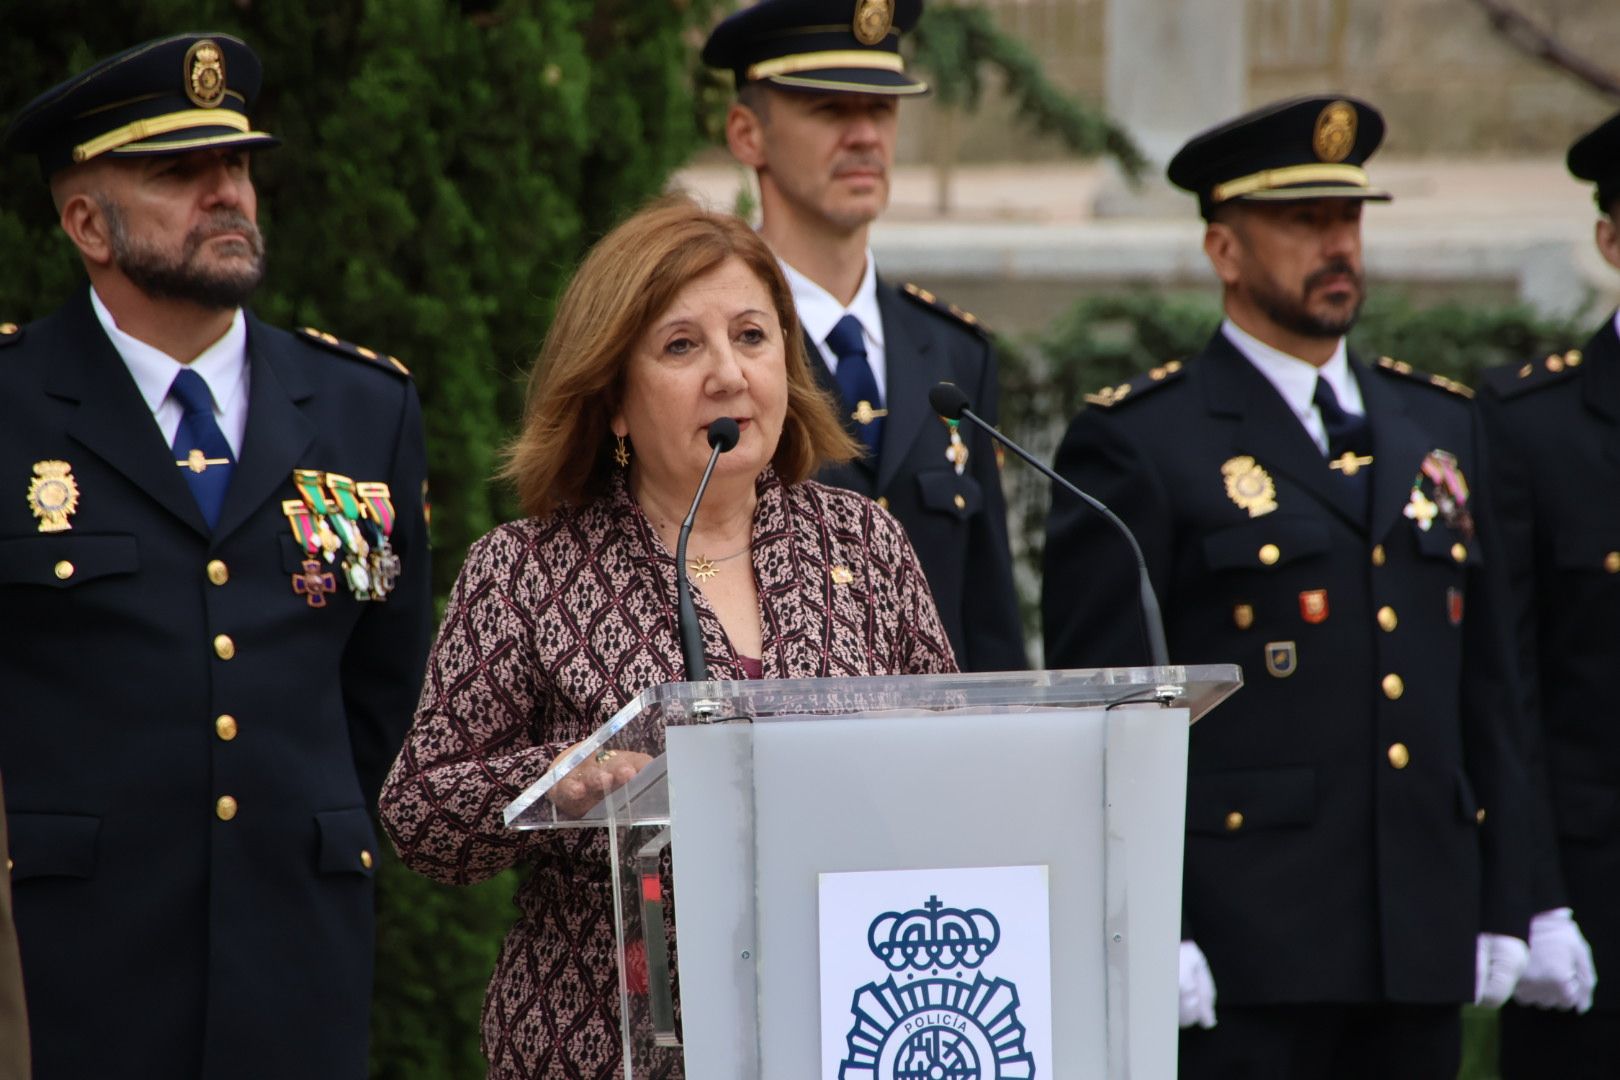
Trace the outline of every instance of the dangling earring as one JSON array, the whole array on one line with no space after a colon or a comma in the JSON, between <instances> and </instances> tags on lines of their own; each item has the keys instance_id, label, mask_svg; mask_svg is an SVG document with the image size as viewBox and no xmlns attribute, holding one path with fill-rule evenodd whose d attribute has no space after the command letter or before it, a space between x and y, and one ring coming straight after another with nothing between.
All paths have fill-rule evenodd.
<instances>
[{"instance_id":1,"label":"dangling earring","mask_svg":"<svg viewBox=\"0 0 1620 1080\"><path fill-rule=\"evenodd\" d=\"M613 452L613 456L615 461L621 469L627 468L630 461L630 454L623 436L616 436L617 444Z\"/></svg>"}]
</instances>

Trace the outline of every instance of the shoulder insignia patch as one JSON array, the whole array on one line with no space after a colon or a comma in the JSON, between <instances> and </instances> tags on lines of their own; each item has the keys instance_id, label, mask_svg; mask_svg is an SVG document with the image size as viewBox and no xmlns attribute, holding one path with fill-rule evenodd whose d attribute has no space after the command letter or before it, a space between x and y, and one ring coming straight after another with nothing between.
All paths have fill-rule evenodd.
<instances>
[{"instance_id":1,"label":"shoulder insignia patch","mask_svg":"<svg viewBox=\"0 0 1620 1080\"><path fill-rule=\"evenodd\" d=\"M24 331L17 323L9 322L0 322L0 347L13 344L21 340Z\"/></svg>"},{"instance_id":2,"label":"shoulder insignia patch","mask_svg":"<svg viewBox=\"0 0 1620 1080\"><path fill-rule=\"evenodd\" d=\"M400 360L391 355L378 353L374 350L345 341L331 334L312 327L303 327L296 331L297 336L310 343L319 345L338 354L362 360L404 376L409 377L411 372Z\"/></svg>"},{"instance_id":3,"label":"shoulder insignia patch","mask_svg":"<svg viewBox=\"0 0 1620 1080\"><path fill-rule=\"evenodd\" d=\"M1446 377L1421 371L1404 361L1396 360L1386 356L1380 356L1377 362L1378 369L1425 385L1429 385L1467 399L1474 398L1474 391L1464 384Z\"/></svg>"},{"instance_id":4,"label":"shoulder insignia patch","mask_svg":"<svg viewBox=\"0 0 1620 1080\"><path fill-rule=\"evenodd\" d=\"M1115 407L1128 399L1134 400L1159 387L1175 381L1184 372L1184 364L1179 360L1171 360L1116 386L1106 386L1099 390L1085 395L1085 401L1090 405L1108 408Z\"/></svg>"},{"instance_id":5,"label":"shoulder insignia patch","mask_svg":"<svg viewBox=\"0 0 1620 1080\"><path fill-rule=\"evenodd\" d=\"M976 316L954 305L942 300L930 291L907 281L901 287L902 294L923 305L931 308L966 326L976 332L988 337L990 332Z\"/></svg>"},{"instance_id":6,"label":"shoulder insignia patch","mask_svg":"<svg viewBox=\"0 0 1620 1080\"><path fill-rule=\"evenodd\" d=\"M1540 360L1499 367L1486 372L1484 378L1498 397L1507 399L1561 382L1578 372L1583 362L1583 354L1578 348L1561 353L1553 353Z\"/></svg>"}]
</instances>

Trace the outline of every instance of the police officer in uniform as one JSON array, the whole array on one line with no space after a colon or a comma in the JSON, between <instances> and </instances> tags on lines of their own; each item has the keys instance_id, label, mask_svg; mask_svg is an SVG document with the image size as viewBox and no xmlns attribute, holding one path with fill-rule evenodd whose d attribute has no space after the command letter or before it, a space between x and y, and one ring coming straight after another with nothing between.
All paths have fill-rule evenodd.
<instances>
[{"instance_id":1,"label":"police officer in uniform","mask_svg":"<svg viewBox=\"0 0 1620 1080\"><path fill-rule=\"evenodd\" d=\"M994 421L997 405L997 367L989 336L974 317L912 284L898 286L878 276L868 240L870 225L887 205L901 98L925 93L928 87L905 73L899 39L920 17L922 0L767 0L730 16L715 28L702 52L704 63L734 72L739 95L727 117L727 140L734 157L758 173L763 235L778 256L792 290L809 357L866 453L854 463L832 468L817 478L873 497L901 521L921 562L962 670L1013 670L1026 666L996 450L983 434L949 424L929 409L928 390L945 380L965 390L978 413Z\"/></svg>"},{"instance_id":2,"label":"police officer in uniform","mask_svg":"<svg viewBox=\"0 0 1620 1080\"><path fill-rule=\"evenodd\" d=\"M1529 968L1501 1022L1502 1075L1509 1080L1548 1076L1575 1079L1620 1076L1620 790L1620 713L1614 705L1613 681L1620 662L1620 403L1620 314L1615 314L1583 347L1496 369L1486 374L1480 400L1491 451L1492 481L1513 592L1513 618L1528 710L1545 744L1539 771L1553 840L1541 850L1539 914L1531 928ZM1618 113L1577 141L1567 155L1571 174L1596 186L1596 245L1607 262L1620 270L1620 118Z\"/></svg>"},{"instance_id":3,"label":"police officer in uniform","mask_svg":"<svg viewBox=\"0 0 1620 1080\"><path fill-rule=\"evenodd\" d=\"M1514 824L1523 792L1492 559L1496 557L1473 409L1462 387L1387 358L1368 365L1344 344L1363 300L1360 218L1365 202L1387 199L1363 169L1385 131L1379 112L1353 98L1311 97L1270 105L1193 137L1169 163L1169 180L1197 195L1207 225L1203 247L1223 286L1225 320L1200 353L1091 396L1057 451L1057 471L1109 505L1136 531L1161 600L1172 661L1241 664L1246 687L1191 734L1183 911L1181 1068L1183 1077L1434 1078L1455 1075L1460 1053L1459 1003L1505 999L1524 957L1527 928L1522 830ZM1119 536L1080 502L1057 491L1049 520L1042 604L1047 658L1056 667L1146 663L1130 558Z\"/></svg>"},{"instance_id":4,"label":"police officer in uniform","mask_svg":"<svg viewBox=\"0 0 1620 1080\"><path fill-rule=\"evenodd\" d=\"M430 621L423 440L416 392L399 362L317 331L283 332L242 308L264 270L249 154L276 142L249 120L261 66L245 43L223 34L185 34L143 44L99 63L38 97L11 120L6 149L36 155L90 281L39 322L0 326L0 608L13 631L0 658L5 720L0 729L15 906L38 1080L125 1076L213 1078L360 1078L366 1076L373 944L374 801L416 703Z\"/></svg>"}]
</instances>

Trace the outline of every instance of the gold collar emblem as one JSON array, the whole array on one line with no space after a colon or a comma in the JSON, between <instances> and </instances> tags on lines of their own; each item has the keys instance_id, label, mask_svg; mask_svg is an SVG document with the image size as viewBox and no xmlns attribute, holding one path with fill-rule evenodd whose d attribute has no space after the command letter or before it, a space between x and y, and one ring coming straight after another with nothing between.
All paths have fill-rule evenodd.
<instances>
[{"instance_id":1,"label":"gold collar emblem","mask_svg":"<svg viewBox=\"0 0 1620 1080\"><path fill-rule=\"evenodd\" d=\"M1221 467L1227 496L1240 508L1247 511L1251 518L1262 516L1277 509L1275 485L1269 474L1251 456L1241 455L1228 459Z\"/></svg>"},{"instance_id":2,"label":"gold collar emblem","mask_svg":"<svg viewBox=\"0 0 1620 1080\"><path fill-rule=\"evenodd\" d=\"M1355 109L1347 102L1341 100L1330 103L1322 110L1316 123L1313 138L1313 149L1320 161L1337 164L1348 157L1355 144L1357 132L1357 115Z\"/></svg>"},{"instance_id":3,"label":"gold collar emblem","mask_svg":"<svg viewBox=\"0 0 1620 1080\"><path fill-rule=\"evenodd\" d=\"M38 532L53 533L71 529L69 518L77 510L79 491L68 462L59 460L46 460L33 463L35 477L31 480L27 496L30 507L35 517L40 520Z\"/></svg>"},{"instance_id":4,"label":"gold collar emblem","mask_svg":"<svg viewBox=\"0 0 1620 1080\"><path fill-rule=\"evenodd\" d=\"M852 33L861 44L869 46L878 45L888 34L892 25L894 12L893 0L858 0L852 24Z\"/></svg>"},{"instance_id":5,"label":"gold collar emblem","mask_svg":"<svg viewBox=\"0 0 1620 1080\"><path fill-rule=\"evenodd\" d=\"M224 101L226 90L226 77L222 51L216 43L210 40L203 40L194 44L187 52L184 60L185 80L185 90L189 99L200 108L216 108Z\"/></svg>"}]
</instances>

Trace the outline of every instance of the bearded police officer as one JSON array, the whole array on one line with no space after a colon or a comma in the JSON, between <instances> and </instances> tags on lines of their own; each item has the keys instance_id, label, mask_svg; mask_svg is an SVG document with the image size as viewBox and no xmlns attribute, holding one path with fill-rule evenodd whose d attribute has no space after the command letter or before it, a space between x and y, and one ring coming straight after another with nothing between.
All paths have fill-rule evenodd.
<instances>
[{"instance_id":1,"label":"bearded police officer","mask_svg":"<svg viewBox=\"0 0 1620 1080\"><path fill-rule=\"evenodd\" d=\"M898 44L921 14L921 0L765 0L726 19L713 31L702 53L705 64L733 71L739 96L727 116L727 141L733 155L758 174L763 236L777 256L790 283L812 365L867 452L854 463L829 469L820 479L873 497L901 520L919 557L961 668L980 672L1026 666L996 451L985 436L943 421L928 405L928 390L941 381L954 382L967 393L979 414L994 421L998 393L996 359L988 335L975 318L914 285L897 286L878 276L869 243L869 228L888 203L901 98L925 93L928 87L905 72Z\"/></svg>"},{"instance_id":2,"label":"bearded police officer","mask_svg":"<svg viewBox=\"0 0 1620 1080\"><path fill-rule=\"evenodd\" d=\"M1537 722L1546 750L1538 773L1555 843L1548 843L1538 879L1542 912L1532 924L1530 966L1501 1022L1502 1074L1508 1080L1548 1076L1577 1080L1620 1076L1620 877L1620 718L1613 704L1612 680L1620 661L1620 389L1620 314L1613 314L1584 346L1492 370L1486 377L1481 399L1491 453L1492 477L1513 593L1513 618L1528 710ZM1599 215L1595 242L1606 262L1620 270L1620 120L1618 113L1577 141L1567 155L1571 174L1594 184Z\"/></svg>"},{"instance_id":3,"label":"bearded police officer","mask_svg":"<svg viewBox=\"0 0 1620 1080\"><path fill-rule=\"evenodd\" d=\"M245 43L223 34L186 34L146 43L99 63L33 100L10 122L6 148L35 155L90 281L48 317L0 334L0 611L14 630L0 659L5 721L0 727L16 912L38 1080L104 1077L364 1078L372 963L373 802L413 711L430 621L422 436L417 395L399 362L310 329L294 335L268 326L242 307L265 270L249 155L276 142L250 122L261 66Z\"/></svg>"},{"instance_id":4,"label":"bearded police officer","mask_svg":"<svg viewBox=\"0 0 1620 1080\"><path fill-rule=\"evenodd\" d=\"M1523 962L1527 929L1519 768L1492 532L1473 410L1462 387L1390 358L1367 365L1344 344L1364 300L1360 219L1365 203L1387 199L1363 169L1385 131L1380 113L1354 98L1312 97L1267 106L1192 138L1169 164L1170 181L1197 195L1205 221L1204 250L1222 284L1225 320L1201 352L1092 395L1059 447L1056 469L1118 512L1139 536L1164 612L1172 659L1242 664L1246 688L1190 735L1182 961L1182 1076L1439 1078L1454 1075L1460 1055L1459 1003L1502 1001ZM1048 659L1056 667L1145 663L1130 561L1112 528L1059 491L1049 519L1042 606Z\"/></svg>"}]
</instances>

